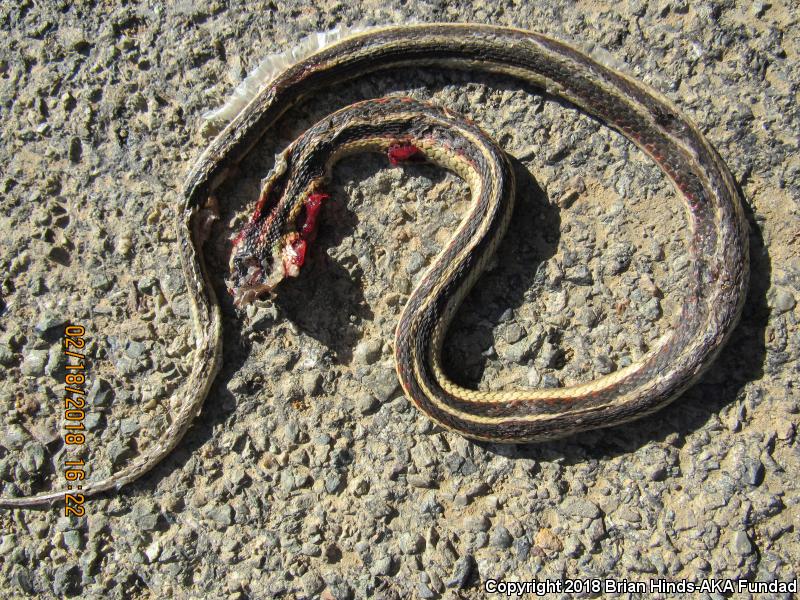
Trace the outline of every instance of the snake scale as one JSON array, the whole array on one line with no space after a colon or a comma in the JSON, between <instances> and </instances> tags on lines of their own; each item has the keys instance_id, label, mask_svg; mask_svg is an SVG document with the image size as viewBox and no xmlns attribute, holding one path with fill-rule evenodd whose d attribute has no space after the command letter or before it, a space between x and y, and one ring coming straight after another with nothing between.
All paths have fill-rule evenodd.
<instances>
[{"instance_id":1,"label":"snake scale","mask_svg":"<svg viewBox=\"0 0 800 600\"><path fill-rule=\"evenodd\" d=\"M573 387L535 390L479 391L463 388L448 379L441 366L441 345L451 317L503 236L513 204L513 178L504 155L476 126L456 118L446 110L396 98L363 102L328 116L285 151L263 189L253 218L234 241L231 262L232 288L237 304L245 304L299 270L313 229L331 166L342 155L358 151L386 150L394 163L422 157L460 174L470 186L473 205L449 243L431 265L411 295L399 321L394 347L398 374L407 397L434 421L469 438L513 443L545 440L629 421L658 410L691 385L716 356L739 319L748 283L747 227L740 194L726 165L693 123L674 104L650 88L595 61L570 46L532 31L476 24L425 24L379 28L353 35L309 55L267 82L209 145L189 171L177 227L179 249L190 298L196 341L192 370L177 414L158 440L119 471L99 481L85 483L84 496L123 486L155 467L179 442L201 408L221 363L221 314L201 253L214 216L214 191L288 108L322 88L370 73L410 65L506 75L565 101L623 134L651 157L674 184L685 204L691 229L688 250L690 263L685 300L675 325L636 362L596 380ZM0 499L0 506L21 507L53 502L65 495L62 491L28 497Z\"/></svg>"}]
</instances>

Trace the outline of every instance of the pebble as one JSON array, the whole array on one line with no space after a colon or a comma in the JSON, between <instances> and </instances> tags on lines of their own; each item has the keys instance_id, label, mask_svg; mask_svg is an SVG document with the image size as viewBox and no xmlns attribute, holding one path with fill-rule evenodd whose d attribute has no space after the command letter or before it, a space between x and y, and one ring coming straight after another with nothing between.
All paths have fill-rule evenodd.
<instances>
[{"instance_id":1,"label":"pebble","mask_svg":"<svg viewBox=\"0 0 800 600\"><path fill-rule=\"evenodd\" d=\"M783 314L792 310L796 305L796 301L794 296L791 291L785 288L777 288L771 298L770 304L777 314Z\"/></svg>"},{"instance_id":2,"label":"pebble","mask_svg":"<svg viewBox=\"0 0 800 600\"><path fill-rule=\"evenodd\" d=\"M319 373L305 373L302 378L302 387L305 394L309 396L316 395L322 383L322 375Z\"/></svg>"},{"instance_id":3,"label":"pebble","mask_svg":"<svg viewBox=\"0 0 800 600\"><path fill-rule=\"evenodd\" d=\"M73 551L79 551L82 546L82 538L80 532L75 530L71 530L64 532L63 537L64 543L67 548Z\"/></svg>"},{"instance_id":4,"label":"pebble","mask_svg":"<svg viewBox=\"0 0 800 600\"><path fill-rule=\"evenodd\" d=\"M417 592L419 597L425 599L431 599L436 598L438 594L429 588L427 584L420 582L417 586Z\"/></svg>"},{"instance_id":5,"label":"pebble","mask_svg":"<svg viewBox=\"0 0 800 600\"><path fill-rule=\"evenodd\" d=\"M14 424L6 427L2 432L2 437L0 437L0 445L9 450L19 450L31 439L27 432L22 426Z\"/></svg>"},{"instance_id":6,"label":"pebble","mask_svg":"<svg viewBox=\"0 0 800 600\"><path fill-rule=\"evenodd\" d=\"M79 594L82 588L81 584L82 574L78 566L74 565L64 565L55 569L52 581L52 588L56 596L62 597L73 596Z\"/></svg>"},{"instance_id":7,"label":"pebble","mask_svg":"<svg viewBox=\"0 0 800 600\"><path fill-rule=\"evenodd\" d=\"M303 589L307 595L312 596L320 593L325 588L325 582L315 571L308 571L301 578Z\"/></svg>"},{"instance_id":8,"label":"pebble","mask_svg":"<svg viewBox=\"0 0 800 600\"><path fill-rule=\"evenodd\" d=\"M358 364L370 365L376 362L381 357L382 349L382 343L376 339L367 339L360 342L356 347L353 353L354 361Z\"/></svg>"},{"instance_id":9,"label":"pebble","mask_svg":"<svg viewBox=\"0 0 800 600\"><path fill-rule=\"evenodd\" d=\"M514 540L506 528L501 525L494 528L491 534L490 539L492 545L502 549L510 548Z\"/></svg>"},{"instance_id":10,"label":"pebble","mask_svg":"<svg viewBox=\"0 0 800 600\"><path fill-rule=\"evenodd\" d=\"M356 407L360 414L365 415L373 413L378 409L380 405L377 399L370 392L362 392L357 397L355 403Z\"/></svg>"},{"instance_id":11,"label":"pebble","mask_svg":"<svg viewBox=\"0 0 800 600\"><path fill-rule=\"evenodd\" d=\"M97 407L107 407L114 397L114 393L110 384L102 378L96 378L91 384L88 395L88 400L91 405Z\"/></svg>"},{"instance_id":12,"label":"pebble","mask_svg":"<svg viewBox=\"0 0 800 600\"><path fill-rule=\"evenodd\" d=\"M45 463L45 449L38 443L36 444L30 444L23 449L22 458L20 462L21 466L30 474L38 473L43 467Z\"/></svg>"},{"instance_id":13,"label":"pebble","mask_svg":"<svg viewBox=\"0 0 800 600\"><path fill-rule=\"evenodd\" d=\"M405 554L419 554L425 546L425 541L422 536L408 533L405 533L400 536L399 545L401 551Z\"/></svg>"},{"instance_id":14,"label":"pebble","mask_svg":"<svg viewBox=\"0 0 800 600\"><path fill-rule=\"evenodd\" d=\"M746 532L740 530L733 533L732 540L732 546L735 553L742 556L748 556L752 551L752 544Z\"/></svg>"},{"instance_id":15,"label":"pebble","mask_svg":"<svg viewBox=\"0 0 800 600\"><path fill-rule=\"evenodd\" d=\"M564 500L560 506L560 511L569 516L593 519L599 517L601 513L596 504L586 499L574 497L569 497Z\"/></svg>"},{"instance_id":16,"label":"pebble","mask_svg":"<svg viewBox=\"0 0 800 600\"><path fill-rule=\"evenodd\" d=\"M487 517L481 515L477 516L466 516L463 520L463 528L468 531L475 532L484 532L489 530L491 523Z\"/></svg>"},{"instance_id":17,"label":"pebble","mask_svg":"<svg viewBox=\"0 0 800 600\"><path fill-rule=\"evenodd\" d=\"M24 375L32 377L37 377L45 374L45 370L49 357L48 351L43 350L30 350L24 354L23 362L21 366L21 370Z\"/></svg>"},{"instance_id":18,"label":"pebble","mask_svg":"<svg viewBox=\"0 0 800 600\"><path fill-rule=\"evenodd\" d=\"M384 556L374 561L370 567L370 573L374 576L380 576L387 575L391 572L392 562L392 558L388 556Z\"/></svg>"},{"instance_id":19,"label":"pebble","mask_svg":"<svg viewBox=\"0 0 800 600\"><path fill-rule=\"evenodd\" d=\"M472 573L476 566L475 559L470 555L464 555L458 559L454 565L452 574L449 580L444 583L448 588L455 589L464 589Z\"/></svg>"},{"instance_id":20,"label":"pebble","mask_svg":"<svg viewBox=\"0 0 800 600\"><path fill-rule=\"evenodd\" d=\"M534 543L539 547L546 551L553 552L559 552L563 549L563 545L561 541L550 529L545 528L538 531L534 539Z\"/></svg>"},{"instance_id":21,"label":"pebble","mask_svg":"<svg viewBox=\"0 0 800 600\"><path fill-rule=\"evenodd\" d=\"M45 311L39 318L34 328L38 333L43 335L48 333L57 328L60 328L68 322L66 318L61 314L48 311Z\"/></svg>"}]
</instances>

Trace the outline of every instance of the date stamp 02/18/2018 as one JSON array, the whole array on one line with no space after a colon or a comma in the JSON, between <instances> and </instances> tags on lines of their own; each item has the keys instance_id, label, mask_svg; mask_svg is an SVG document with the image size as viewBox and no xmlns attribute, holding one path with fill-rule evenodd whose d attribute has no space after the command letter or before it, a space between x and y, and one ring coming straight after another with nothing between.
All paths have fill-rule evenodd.
<instances>
[{"instance_id":1,"label":"date stamp 02/18/2018","mask_svg":"<svg viewBox=\"0 0 800 600\"><path fill-rule=\"evenodd\" d=\"M68 449L64 466L64 476L67 481L65 497L65 516L81 517L85 515L84 496L80 491L83 487L83 481L86 475L85 462L82 458L75 458L69 449L80 451L85 443L86 389L87 375L85 349L86 343L84 327L79 325L69 325L65 327L63 342L66 362L65 366L63 415L64 419L64 442Z\"/></svg>"},{"instance_id":2,"label":"date stamp 02/18/2018","mask_svg":"<svg viewBox=\"0 0 800 600\"><path fill-rule=\"evenodd\" d=\"M500 595L508 598L535 597L542 597L552 594L627 594L632 593L654 595L663 595L670 597L675 594L696 593L719 594L746 593L798 594L798 579L786 582L776 581L768 582L750 581L743 579L704 579L699 581L655 579L644 581L632 581L625 579L596 578L551 580L507 581L488 578L483 584L483 588L486 593Z\"/></svg>"}]
</instances>

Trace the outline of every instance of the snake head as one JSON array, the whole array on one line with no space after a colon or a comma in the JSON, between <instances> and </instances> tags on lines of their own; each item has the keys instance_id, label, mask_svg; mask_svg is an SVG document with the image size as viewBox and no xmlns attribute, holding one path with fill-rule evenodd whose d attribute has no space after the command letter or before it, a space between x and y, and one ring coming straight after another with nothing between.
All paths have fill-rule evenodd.
<instances>
[{"instance_id":1,"label":"snake head","mask_svg":"<svg viewBox=\"0 0 800 600\"><path fill-rule=\"evenodd\" d=\"M297 277L305 261L309 244L315 239L319 211L323 203L330 195L322 193L307 193L301 203L295 201L296 209L285 201L278 202L270 213L262 217L261 208L264 203L260 200L252 219L233 239L230 266L231 279L229 283L229 292L234 296L234 305L241 307L251 303L264 294L272 292L285 277Z\"/></svg>"}]
</instances>

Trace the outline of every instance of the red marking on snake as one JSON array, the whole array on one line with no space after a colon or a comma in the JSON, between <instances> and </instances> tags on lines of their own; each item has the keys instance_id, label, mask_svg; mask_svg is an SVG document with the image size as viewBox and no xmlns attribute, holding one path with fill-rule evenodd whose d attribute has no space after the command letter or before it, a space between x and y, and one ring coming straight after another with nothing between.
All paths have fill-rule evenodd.
<instances>
[{"instance_id":1,"label":"red marking on snake","mask_svg":"<svg viewBox=\"0 0 800 600\"><path fill-rule=\"evenodd\" d=\"M262 193L259 197L252 215L251 218L251 223L257 221L261 216L263 210L268 199L268 194Z\"/></svg>"},{"instance_id":2,"label":"red marking on snake","mask_svg":"<svg viewBox=\"0 0 800 600\"><path fill-rule=\"evenodd\" d=\"M248 229L244 228L238 232L232 240L232 245L235 249L238 245L242 240L245 236L247 230Z\"/></svg>"},{"instance_id":3,"label":"red marking on snake","mask_svg":"<svg viewBox=\"0 0 800 600\"><path fill-rule=\"evenodd\" d=\"M396 166L403 162L414 160L420 160L424 158L421 150L417 147L409 143L399 143L389 146L387 153L391 166Z\"/></svg>"}]
</instances>

